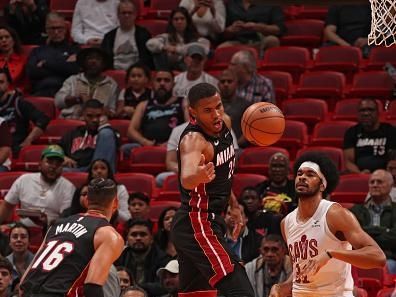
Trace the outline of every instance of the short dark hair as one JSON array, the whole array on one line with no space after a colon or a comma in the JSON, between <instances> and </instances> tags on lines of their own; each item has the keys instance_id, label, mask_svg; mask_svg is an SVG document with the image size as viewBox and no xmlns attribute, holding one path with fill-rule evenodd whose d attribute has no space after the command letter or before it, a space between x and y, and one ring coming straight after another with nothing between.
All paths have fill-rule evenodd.
<instances>
[{"instance_id":1,"label":"short dark hair","mask_svg":"<svg viewBox=\"0 0 396 297\"><path fill-rule=\"evenodd\" d=\"M294 167L294 176L297 176L297 172L299 168L303 162L310 161L315 163L319 166L321 171L326 179L327 183L327 186L323 193L323 198L326 198L336 187L338 183L339 179L339 174L336 166L332 160L325 154L321 152L306 152L299 157L295 162Z\"/></svg>"},{"instance_id":2,"label":"short dark hair","mask_svg":"<svg viewBox=\"0 0 396 297\"><path fill-rule=\"evenodd\" d=\"M131 72L134 68L142 69L145 75L148 79L149 80L151 80L151 71L149 67L147 65L140 61L138 61L130 66L127 70L125 78L125 82L127 83ZM128 0L123 0L126 1Z\"/></svg>"},{"instance_id":3,"label":"short dark hair","mask_svg":"<svg viewBox=\"0 0 396 297\"><path fill-rule=\"evenodd\" d=\"M387 155L387 163L390 161L396 160L396 150L390 150Z\"/></svg>"},{"instance_id":4,"label":"short dark hair","mask_svg":"<svg viewBox=\"0 0 396 297\"><path fill-rule=\"evenodd\" d=\"M147 227L151 234L152 234L152 226L153 228L151 221L145 219L135 218L137 219L132 219L128 220L127 225L127 227L128 233L130 229L135 226L143 226Z\"/></svg>"},{"instance_id":5,"label":"short dark hair","mask_svg":"<svg viewBox=\"0 0 396 297\"><path fill-rule=\"evenodd\" d=\"M117 194L117 186L115 182L111 179L98 178L94 178L89 182L88 187L88 204L92 204L106 207L113 201Z\"/></svg>"},{"instance_id":6,"label":"short dark hair","mask_svg":"<svg viewBox=\"0 0 396 297\"><path fill-rule=\"evenodd\" d=\"M135 283L135 281L133 277L132 273L130 269L124 266L116 266L117 273L119 271L123 271L127 273L130 279L131 285Z\"/></svg>"},{"instance_id":7,"label":"short dark hair","mask_svg":"<svg viewBox=\"0 0 396 297\"><path fill-rule=\"evenodd\" d=\"M134 192L130 194L128 200L128 204L129 204L133 201L131 200L137 199L142 201L148 205L150 204L150 198L145 193L139 192Z\"/></svg>"},{"instance_id":8,"label":"short dark hair","mask_svg":"<svg viewBox=\"0 0 396 297\"><path fill-rule=\"evenodd\" d=\"M142 288L138 286L133 285L135 286L130 286L124 289L121 296L122 296L127 292L131 291L135 291L142 292L144 295L144 297L148 297L148 295L146 291Z\"/></svg>"},{"instance_id":9,"label":"short dark hair","mask_svg":"<svg viewBox=\"0 0 396 297\"><path fill-rule=\"evenodd\" d=\"M11 234L14 229L18 228L22 228L26 230L29 238L30 240L30 231L28 227L22 223L20 222L15 222L10 229L9 234L9 238L11 238Z\"/></svg>"},{"instance_id":10,"label":"short dark hair","mask_svg":"<svg viewBox=\"0 0 396 297\"><path fill-rule=\"evenodd\" d=\"M377 100L373 98L369 97L364 97L366 98L362 98L359 103L359 107L363 101L369 101L374 103L376 107L376 111L379 111L379 108Z\"/></svg>"},{"instance_id":11,"label":"short dark hair","mask_svg":"<svg viewBox=\"0 0 396 297\"><path fill-rule=\"evenodd\" d=\"M8 259L2 256L0 256L0 268L2 268L8 270L11 276L13 270L13 266L12 265Z\"/></svg>"},{"instance_id":12,"label":"short dark hair","mask_svg":"<svg viewBox=\"0 0 396 297\"><path fill-rule=\"evenodd\" d=\"M172 77L174 77L174 73L173 72L170 68L164 66L162 67L161 67L157 69L156 69L154 77L156 77L159 72L165 72L171 74Z\"/></svg>"},{"instance_id":13,"label":"short dark hair","mask_svg":"<svg viewBox=\"0 0 396 297\"><path fill-rule=\"evenodd\" d=\"M102 109L104 106L104 104L98 100L96 99L88 99L83 105L82 109L83 111L87 109L88 108Z\"/></svg>"},{"instance_id":14,"label":"short dark hair","mask_svg":"<svg viewBox=\"0 0 396 297\"><path fill-rule=\"evenodd\" d=\"M269 241L276 242L280 243L283 247L286 247L286 244L284 240L281 235L277 234L270 234L268 235L264 237L263 236L262 242L265 241Z\"/></svg>"},{"instance_id":15,"label":"short dark hair","mask_svg":"<svg viewBox=\"0 0 396 297\"><path fill-rule=\"evenodd\" d=\"M208 83L200 83L196 85L195 85L189 90L188 95L188 99L190 106L195 107L198 102L202 99L207 98L213 96L217 93L218 93L218 89L214 86Z\"/></svg>"}]
</instances>

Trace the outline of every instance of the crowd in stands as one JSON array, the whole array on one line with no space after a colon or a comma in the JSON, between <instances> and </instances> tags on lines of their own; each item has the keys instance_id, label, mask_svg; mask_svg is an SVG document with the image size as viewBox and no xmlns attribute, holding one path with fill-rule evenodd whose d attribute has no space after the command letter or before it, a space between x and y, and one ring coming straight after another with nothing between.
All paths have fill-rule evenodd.
<instances>
[{"instance_id":1,"label":"crowd in stands","mask_svg":"<svg viewBox=\"0 0 396 297\"><path fill-rule=\"evenodd\" d=\"M192 86L204 81L218 88L225 109L224 122L232 128L235 149L239 158L233 189L239 199L243 225L236 241L230 239L234 224L226 208L224 215L227 243L244 264L257 297L267 297L272 285L287 279L292 271L288 249L280 233L280 220L297 207L297 201L290 169L296 156L304 149L310 148L318 125L324 122L337 122L336 113L339 104L353 98L356 77L374 67L375 75L386 74L384 81L390 80L389 88L377 93L371 83L339 122L345 124L337 138L325 139L323 146L311 148L327 152L338 163L341 177L354 175L364 180L364 189L350 187L354 199L339 201L351 210L367 233L373 237L387 255L387 267L373 276L378 281L396 274L396 127L396 105L392 101L393 81L381 68L387 63L396 63L396 58L386 58L377 69L369 63L376 49L366 44L371 22L370 5L335 5L320 8L323 13L316 22L320 28L319 37L300 34L300 40L290 44L292 19L299 6L282 7L249 0L183 0L162 15L159 9L152 18L162 24L161 30L144 25L153 10L148 0L77 0L70 15L56 10L50 0L10 0L3 9L4 14L0 28L0 199L0 297L17 296L20 278L32 260L47 229L55 219L86 211L84 200L90 180L97 177L110 178L117 182L119 206L111 222L125 239L125 249L112 268L104 290L105 297L177 297L179 270L176 251L169 234L173 217L179 206L177 183L177 147L182 130L195 119L189 115L187 93ZM267 155L267 148L253 148L244 138L240 123L244 111L256 101L277 104L284 112L287 121L284 136ZM322 49L357 49L359 65L344 59L337 63L349 62L339 68L329 63L322 74L341 79L341 89L332 88L332 80L326 78L320 89L301 90L304 76L314 74ZM295 97L314 98L326 107L322 118L306 104L300 113L286 113L285 103L292 104ZM132 166L142 148L162 154L156 167ZM384 286L393 287L395 283L381 284L375 292L359 278L360 271L355 271L355 296L366 296L357 287L364 287L372 297ZM149 191L142 182L127 183L130 172L151 174ZM288 47L293 44L294 54L287 53L267 64L271 54ZM305 60L296 66L287 65L288 58L296 56L302 51ZM35 156L20 167L15 166L35 147L39 149ZM64 123L53 136L48 133L54 123ZM13 179L7 187L2 184L3 175ZM149 163L154 156L147 156L143 163ZM69 174L77 174L79 181L73 180ZM351 193L338 191L347 198Z\"/></svg>"}]
</instances>

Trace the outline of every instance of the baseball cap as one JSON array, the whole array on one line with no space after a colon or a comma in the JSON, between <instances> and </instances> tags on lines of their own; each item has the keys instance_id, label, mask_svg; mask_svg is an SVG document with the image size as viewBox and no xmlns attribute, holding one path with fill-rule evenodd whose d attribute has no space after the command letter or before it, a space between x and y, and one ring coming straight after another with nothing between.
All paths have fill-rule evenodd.
<instances>
[{"instance_id":1,"label":"baseball cap","mask_svg":"<svg viewBox=\"0 0 396 297\"><path fill-rule=\"evenodd\" d=\"M179 272L179 264L177 260L170 260L166 266L161 268L157 270L157 276L160 277L161 277L162 272L166 270L171 273L178 274Z\"/></svg>"},{"instance_id":2,"label":"baseball cap","mask_svg":"<svg viewBox=\"0 0 396 297\"><path fill-rule=\"evenodd\" d=\"M191 56L197 54L203 57L206 57L207 54L205 48L202 46L198 44L193 44L188 47L186 53L187 56Z\"/></svg>"},{"instance_id":3,"label":"baseball cap","mask_svg":"<svg viewBox=\"0 0 396 297\"><path fill-rule=\"evenodd\" d=\"M42 152L41 157L42 159L46 157L47 158L56 157L61 159L64 160L64 156L65 157L63 149L58 145L48 145Z\"/></svg>"}]
</instances>

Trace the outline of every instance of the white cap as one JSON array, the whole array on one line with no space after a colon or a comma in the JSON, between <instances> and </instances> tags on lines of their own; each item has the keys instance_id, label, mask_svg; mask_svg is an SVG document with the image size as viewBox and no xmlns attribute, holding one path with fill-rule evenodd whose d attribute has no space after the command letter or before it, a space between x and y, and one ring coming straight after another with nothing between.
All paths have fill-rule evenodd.
<instances>
[{"instance_id":1,"label":"white cap","mask_svg":"<svg viewBox=\"0 0 396 297\"><path fill-rule=\"evenodd\" d=\"M166 270L171 273L178 274L179 272L179 264L177 260L170 260L167 265L164 267L157 270L157 276L160 278L163 271Z\"/></svg>"}]
</instances>

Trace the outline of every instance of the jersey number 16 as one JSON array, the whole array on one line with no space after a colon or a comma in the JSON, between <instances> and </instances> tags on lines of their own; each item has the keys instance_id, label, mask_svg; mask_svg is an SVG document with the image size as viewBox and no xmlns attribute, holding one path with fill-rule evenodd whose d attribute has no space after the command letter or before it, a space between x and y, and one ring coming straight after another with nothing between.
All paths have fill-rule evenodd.
<instances>
[{"instance_id":1,"label":"jersey number 16","mask_svg":"<svg viewBox=\"0 0 396 297\"><path fill-rule=\"evenodd\" d=\"M73 251L74 247L71 242L63 242L58 244L58 240L54 240L47 243L45 248L37 259L32 265L32 269L36 269L41 264L43 271L50 271L57 267L63 260L65 255L69 254Z\"/></svg>"}]
</instances>

